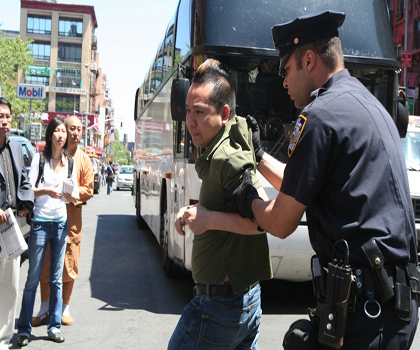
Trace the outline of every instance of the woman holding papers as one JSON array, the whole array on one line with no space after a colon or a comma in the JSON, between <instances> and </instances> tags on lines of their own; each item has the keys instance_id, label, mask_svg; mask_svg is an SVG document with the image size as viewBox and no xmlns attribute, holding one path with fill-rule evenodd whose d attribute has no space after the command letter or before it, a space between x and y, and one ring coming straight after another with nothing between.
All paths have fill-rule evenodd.
<instances>
[{"instance_id":1,"label":"woman holding papers","mask_svg":"<svg viewBox=\"0 0 420 350\"><path fill-rule=\"evenodd\" d=\"M36 198L34 207L29 240L29 271L23 295L21 311L17 326L18 330L18 346L24 346L28 344L32 328L31 321L34 305L36 292L48 243L50 244L51 263L50 276L51 295L49 304L48 337L55 342L60 343L65 340L61 333L62 297L62 276L67 234L67 222L66 201L71 202L77 201L79 197L78 186L74 186L73 192L70 194L63 192L63 183L68 181L68 177L77 185L77 175L76 166L70 164L66 155L67 139L66 125L63 119L58 117L51 120L47 128L45 137L46 145L42 158L38 152L33 159L29 174L31 184Z\"/></svg>"}]
</instances>

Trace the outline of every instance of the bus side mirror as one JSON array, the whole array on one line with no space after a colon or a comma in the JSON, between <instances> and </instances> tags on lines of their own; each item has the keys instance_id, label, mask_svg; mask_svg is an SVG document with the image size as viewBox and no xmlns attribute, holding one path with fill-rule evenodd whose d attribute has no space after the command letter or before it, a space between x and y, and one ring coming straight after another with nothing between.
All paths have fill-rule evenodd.
<instances>
[{"instance_id":1,"label":"bus side mirror","mask_svg":"<svg viewBox=\"0 0 420 350\"><path fill-rule=\"evenodd\" d=\"M405 138L407 132L409 116L409 107L404 94L402 98L398 98L397 114L396 119L396 124L399 134L400 138Z\"/></svg>"},{"instance_id":2,"label":"bus side mirror","mask_svg":"<svg viewBox=\"0 0 420 350\"><path fill-rule=\"evenodd\" d=\"M135 98L134 115L134 121L136 121L139 114L139 107L142 107L140 106L139 105L139 99L140 89L139 87L136 91Z\"/></svg>"},{"instance_id":3,"label":"bus side mirror","mask_svg":"<svg viewBox=\"0 0 420 350\"><path fill-rule=\"evenodd\" d=\"M175 121L185 121L186 117L186 106L185 106L187 95L189 90L190 84L189 80L186 78L179 78L173 80L171 92L171 109L172 119Z\"/></svg>"}]
</instances>

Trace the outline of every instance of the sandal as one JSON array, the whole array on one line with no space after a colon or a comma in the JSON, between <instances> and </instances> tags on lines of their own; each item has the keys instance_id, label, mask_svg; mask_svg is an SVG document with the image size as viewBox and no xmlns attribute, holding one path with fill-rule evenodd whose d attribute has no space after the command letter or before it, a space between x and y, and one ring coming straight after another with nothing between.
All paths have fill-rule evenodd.
<instances>
[{"instance_id":1,"label":"sandal","mask_svg":"<svg viewBox=\"0 0 420 350\"><path fill-rule=\"evenodd\" d=\"M29 337L27 336L18 336L17 345L18 346L20 347L27 346L29 342Z\"/></svg>"},{"instance_id":2,"label":"sandal","mask_svg":"<svg viewBox=\"0 0 420 350\"><path fill-rule=\"evenodd\" d=\"M57 333L52 333L48 335L48 338L57 343L61 343L65 341L65 339L61 334L60 332L55 332Z\"/></svg>"}]
</instances>

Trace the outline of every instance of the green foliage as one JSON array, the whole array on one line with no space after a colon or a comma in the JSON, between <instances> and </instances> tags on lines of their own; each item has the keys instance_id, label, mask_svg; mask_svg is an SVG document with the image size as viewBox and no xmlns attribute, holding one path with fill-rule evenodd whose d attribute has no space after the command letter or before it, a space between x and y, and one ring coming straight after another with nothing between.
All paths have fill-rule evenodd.
<instances>
[{"instance_id":1,"label":"green foliage","mask_svg":"<svg viewBox=\"0 0 420 350\"><path fill-rule=\"evenodd\" d=\"M127 165L132 164L133 160L132 160L130 152L126 150L124 146L117 138L118 134L116 134L115 139L115 140L112 144L113 161L118 163L121 165Z\"/></svg>"},{"instance_id":2,"label":"green foliage","mask_svg":"<svg viewBox=\"0 0 420 350\"><path fill-rule=\"evenodd\" d=\"M13 114L15 116L22 114L28 114L29 110L29 100L23 99L19 99L16 97L17 89L18 69L21 68L26 71L28 66L32 64L33 60L33 56L31 54L31 49L28 45L33 41L27 38L24 42L20 37L10 38L2 38L0 32L0 84L2 87L2 95L9 100L12 106ZM45 101L39 100L32 100L32 112L40 112L45 110Z\"/></svg>"}]
</instances>

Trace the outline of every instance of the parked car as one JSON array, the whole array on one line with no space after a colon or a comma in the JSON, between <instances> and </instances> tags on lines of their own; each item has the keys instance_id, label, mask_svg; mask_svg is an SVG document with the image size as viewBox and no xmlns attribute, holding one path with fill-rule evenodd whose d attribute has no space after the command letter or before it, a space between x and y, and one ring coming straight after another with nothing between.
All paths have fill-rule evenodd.
<instances>
[{"instance_id":1,"label":"parked car","mask_svg":"<svg viewBox=\"0 0 420 350\"><path fill-rule=\"evenodd\" d=\"M115 173L118 174L120 170L120 166L119 163L113 163L112 166Z\"/></svg>"},{"instance_id":2,"label":"parked car","mask_svg":"<svg viewBox=\"0 0 420 350\"><path fill-rule=\"evenodd\" d=\"M32 160L35 154L35 151L29 140L25 137L14 134L9 134L8 137L10 140L14 140L18 142L22 145L23 156L24 160L24 167L28 174L29 172ZM30 226L26 222L26 218L20 218L16 217L17 221L20 228L25 239L29 236Z\"/></svg>"},{"instance_id":3,"label":"parked car","mask_svg":"<svg viewBox=\"0 0 420 350\"><path fill-rule=\"evenodd\" d=\"M117 175L116 180L116 189L119 190L122 188L128 188L132 189L133 187L133 166L121 166Z\"/></svg>"},{"instance_id":4,"label":"parked car","mask_svg":"<svg viewBox=\"0 0 420 350\"><path fill-rule=\"evenodd\" d=\"M94 181L94 194L99 194L100 190L101 179L101 175L99 163L95 157L89 154L89 156L92 162L93 167Z\"/></svg>"},{"instance_id":5,"label":"parked car","mask_svg":"<svg viewBox=\"0 0 420 350\"><path fill-rule=\"evenodd\" d=\"M417 123L418 127L412 123L408 128L407 133L405 138L401 139L405 158L406 162L409 182L410 189L410 193L412 200L414 209L416 228L418 240L420 243L420 124ZM420 245L418 245L418 250L420 253Z\"/></svg>"}]
</instances>

